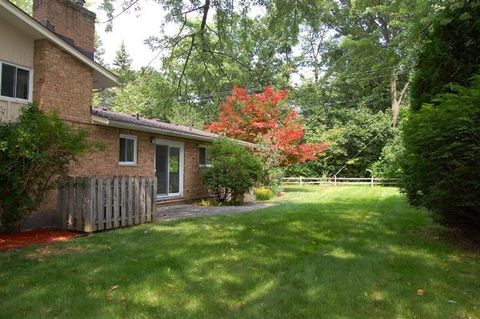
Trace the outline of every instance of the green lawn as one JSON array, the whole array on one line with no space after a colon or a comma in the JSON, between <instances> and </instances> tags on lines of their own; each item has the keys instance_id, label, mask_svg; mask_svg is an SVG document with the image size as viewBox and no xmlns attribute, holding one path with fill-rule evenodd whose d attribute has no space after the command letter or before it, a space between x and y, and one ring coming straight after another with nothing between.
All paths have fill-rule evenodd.
<instances>
[{"instance_id":1,"label":"green lawn","mask_svg":"<svg viewBox=\"0 0 480 319\"><path fill-rule=\"evenodd\" d=\"M448 244L442 236L442 229L434 225L426 212L409 207L395 188L361 187L290 188L279 206L241 215L220 216L146 225L101 233L58 244L0 253L0 318L281 318L480 318L480 255ZM419 289L425 290L423 296L416 294Z\"/></svg>"}]
</instances>

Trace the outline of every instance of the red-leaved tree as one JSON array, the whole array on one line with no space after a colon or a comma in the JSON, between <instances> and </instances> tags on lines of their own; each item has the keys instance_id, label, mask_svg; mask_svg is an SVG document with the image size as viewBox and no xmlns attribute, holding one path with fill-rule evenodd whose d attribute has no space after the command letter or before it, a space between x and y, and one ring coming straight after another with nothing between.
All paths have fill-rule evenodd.
<instances>
[{"instance_id":1,"label":"red-leaved tree","mask_svg":"<svg viewBox=\"0 0 480 319\"><path fill-rule=\"evenodd\" d=\"M277 155L277 166L283 166L313 160L328 147L324 144L310 144L304 143L304 135L303 122L300 118L298 113L293 110L282 110L279 103L287 98L287 90L275 90L271 87L266 87L262 93L249 95L246 89L233 86L233 92L220 107L219 120L206 126L209 131L230 137L258 144L264 148L263 157L269 157Z\"/></svg>"}]
</instances>

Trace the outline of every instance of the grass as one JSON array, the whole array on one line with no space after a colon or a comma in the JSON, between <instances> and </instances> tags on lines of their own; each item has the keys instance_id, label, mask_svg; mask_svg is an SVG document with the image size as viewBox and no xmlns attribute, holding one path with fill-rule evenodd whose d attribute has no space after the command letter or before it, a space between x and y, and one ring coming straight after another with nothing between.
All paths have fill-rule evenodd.
<instances>
[{"instance_id":1,"label":"grass","mask_svg":"<svg viewBox=\"0 0 480 319\"><path fill-rule=\"evenodd\" d=\"M39 246L0 254L0 318L284 318L480 318L480 257L478 253L463 250L445 241L441 227L435 225L427 212L410 207L395 188L361 187L318 187L289 188L278 206L246 214L202 218L141 226L101 233L49 246Z\"/></svg>"}]
</instances>

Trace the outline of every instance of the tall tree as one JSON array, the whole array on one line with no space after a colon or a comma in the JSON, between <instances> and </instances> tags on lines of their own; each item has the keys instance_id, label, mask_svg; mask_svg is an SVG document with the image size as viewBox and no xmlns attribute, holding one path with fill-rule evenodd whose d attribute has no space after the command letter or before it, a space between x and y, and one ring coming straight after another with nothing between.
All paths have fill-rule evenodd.
<instances>
[{"instance_id":1,"label":"tall tree","mask_svg":"<svg viewBox=\"0 0 480 319\"><path fill-rule=\"evenodd\" d=\"M113 62L113 71L117 73L118 81L121 86L125 86L126 83L133 79L134 74L131 68L131 64L132 60L126 48L124 41L122 41L119 49L116 53Z\"/></svg>"},{"instance_id":2,"label":"tall tree","mask_svg":"<svg viewBox=\"0 0 480 319\"><path fill-rule=\"evenodd\" d=\"M392 113L392 125L396 127L400 106L405 100L409 84L409 78L412 67L414 55L423 36L422 30L429 26L434 10L432 1L418 0L410 0L406 1L394 0L381 2L374 0L348 1L323 1L323 9L321 14L320 23L327 25L333 35L330 47L325 54L327 68L325 76L329 79L329 83L337 89L341 96L337 96L339 103L358 105L362 104L376 111L390 108Z\"/></svg>"},{"instance_id":3,"label":"tall tree","mask_svg":"<svg viewBox=\"0 0 480 319\"><path fill-rule=\"evenodd\" d=\"M431 103L436 95L449 91L448 84L453 83L468 85L473 75L480 72L480 3L476 1L458 1L447 7L444 11L435 21L431 35L420 53L412 86L412 108L417 111L423 103Z\"/></svg>"}]
</instances>

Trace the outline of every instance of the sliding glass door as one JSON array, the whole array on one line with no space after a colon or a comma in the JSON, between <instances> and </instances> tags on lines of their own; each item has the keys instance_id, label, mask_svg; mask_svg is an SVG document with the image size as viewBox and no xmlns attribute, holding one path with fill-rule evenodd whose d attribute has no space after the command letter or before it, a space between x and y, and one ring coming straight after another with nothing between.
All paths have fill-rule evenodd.
<instances>
[{"instance_id":1,"label":"sliding glass door","mask_svg":"<svg viewBox=\"0 0 480 319\"><path fill-rule=\"evenodd\" d=\"M183 143L167 141L156 140L156 164L157 190L157 197L176 196L181 196L183 192Z\"/></svg>"}]
</instances>

